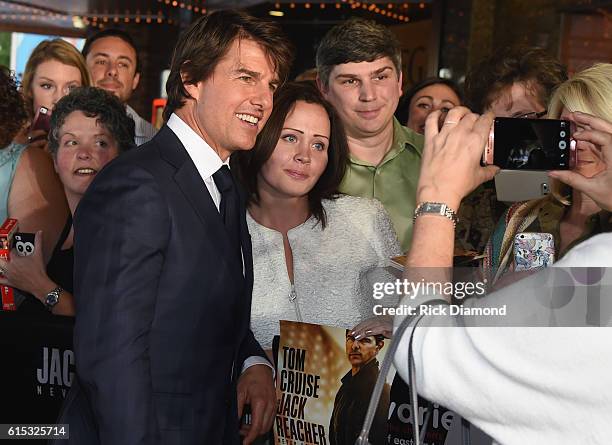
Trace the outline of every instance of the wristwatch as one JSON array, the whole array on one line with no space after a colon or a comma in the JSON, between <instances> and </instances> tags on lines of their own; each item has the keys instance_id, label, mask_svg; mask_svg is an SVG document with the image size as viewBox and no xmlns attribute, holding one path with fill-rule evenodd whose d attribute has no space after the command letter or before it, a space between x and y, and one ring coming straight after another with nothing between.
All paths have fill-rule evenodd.
<instances>
[{"instance_id":1,"label":"wristwatch","mask_svg":"<svg viewBox=\"0 0 612 445\"><path fill-rule=\"evenodd\" d=\"M52 311L53 307L59 302L59 298L63 290L61 287L56 287L56 288L52 290L48 293L47 294L44 301L45 307L50 311Z\"/></svg>"},{"instance_id":2,"label":"wristwatch","mask_svg":"<svg viewBox=\"0 0 612 445\"><path fill-rule=\"evenodd\" d=\"M453 226L455 227L458 221L458 219L455 211L443 203L433 202L421 202L416 208L414 212L414 221L419 216L426 214L430 214L437 215L445 217L449 219L453 222Z\"/></svg>"}]
</instances>

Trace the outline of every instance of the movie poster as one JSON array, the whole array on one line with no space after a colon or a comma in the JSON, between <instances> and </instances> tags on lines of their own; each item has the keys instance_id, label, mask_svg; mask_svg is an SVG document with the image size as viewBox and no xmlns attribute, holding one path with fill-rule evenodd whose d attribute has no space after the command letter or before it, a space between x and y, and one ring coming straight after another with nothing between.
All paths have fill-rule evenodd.
<instances>
[{"instance_id":1,"label":"movie poster","mask_svg":"<svg viewBox=\"0 0 612 445\"><path fill-rule=\"evenodd\" d=\"M353 445L361 432L372 392L391 341L382 337L368 337L358 341L350 336L347 329L299 322L281 321L277 374L278 378L277 395L279 403L274 426L275 445ZM376 411L369 437L371 445L396 444L411 445L412 418L407 387L392 367ZM434 404L428 423L428 429L425 442L429 445L444 445L453 417L453 413ZM421 399L418 420L422 424L426 416L427 401Z\"/></svg>"},{"instance_id":2,"label":"movie poster","mask_svg":"<svg viewBox=\"0 0 612 445\"><path fill-rule=\"evenodd\" d=\"M349 445L353 445L361 430L372 392L383 360L390 341L383 338L368 337L358 341L349 336L346 329L304 323L281 321L278 357L278 394L279 406L274 426L275 442L279 445ZM386 384L370 434L370 442L374 445L387 443L387 419L390 385ZM387 382L393 381L390 375Z\"/></svg>"}]
</instances>

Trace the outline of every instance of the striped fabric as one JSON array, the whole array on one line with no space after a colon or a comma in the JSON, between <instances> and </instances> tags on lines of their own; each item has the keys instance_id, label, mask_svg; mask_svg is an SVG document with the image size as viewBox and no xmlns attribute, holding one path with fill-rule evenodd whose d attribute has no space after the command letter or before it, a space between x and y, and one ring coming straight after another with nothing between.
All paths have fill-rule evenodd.
<instances>
[{"instance_id":1,"label":"striped fabric","mask_svg":"<svg viewBox=\"0 0 612 445\"><path fill-rule=\"evenodd\" d=\"M129 116L134 120L135 124L135 142L137 146L141 145L147 142L156 134L157 130L150 123L139 116L134 109L133 109L128 105L126 105L126 111Z\"/></svg>"}]
</instances>

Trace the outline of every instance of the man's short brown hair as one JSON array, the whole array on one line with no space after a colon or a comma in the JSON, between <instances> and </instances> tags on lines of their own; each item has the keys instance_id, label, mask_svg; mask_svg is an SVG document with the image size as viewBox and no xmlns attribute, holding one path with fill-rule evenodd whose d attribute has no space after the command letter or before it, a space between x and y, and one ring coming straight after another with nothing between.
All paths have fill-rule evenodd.
<instances>
[{"instance_id":1,"label":"man's short brown hair","mask_svg":"<svg viewBox=\"0 0 612 445\"><path fill-rule=\"evenodd\" d=\"M316 63L320 80L325 87L329 84L329 77L334 66L346 63L357 62L370 62L383 57L389 57L393 63L399 76L401 69L401 50L398 40L388 28L373 21L360 18L352 18L330 29L320 43L316 55Z\"/></svg>"},{"instance_id":2,"label":"man's short brown hair","mask_svg":"<svg viewBox=\"0 0 612 445\"><path fill-rule=\"evenodd\" d=\"M287 79L293 58L292 46L287 40L279 27L273 22L253 17L244 12L232 10L221 10L202 17L188 28L180 37L175 48L166 87L168 97L164 115L166 121L176 109L181 108L187 99L191 97L184 87L183 83L194 84L207 79L213 72L219 62L226 54L235 39L249 39L261 45L272 63L281 83ZM184 80L181 74L185 76Z\"/></svg>"},{"instance_id":3,"label":"man's short brown hair","mask_svg":"<svg viewBox=\"0 0 612 445\"><path fill-rule=\"evenodd\" d=\"M516 83L523 82L534 94L538 99L540 103L546 106L555 88L567 79L567 71L561 63L542 49L523 46L515 46L501 49L482 60L468 72L465 82L466 104L475 112L481 113L488 109L502 91Z\"/></svg>"}]
</instances>

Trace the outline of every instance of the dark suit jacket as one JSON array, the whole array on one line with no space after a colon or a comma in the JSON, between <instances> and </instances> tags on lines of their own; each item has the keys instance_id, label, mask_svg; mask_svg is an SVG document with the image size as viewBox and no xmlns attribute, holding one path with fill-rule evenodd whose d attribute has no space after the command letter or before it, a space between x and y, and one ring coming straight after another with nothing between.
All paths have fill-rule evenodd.
<instances>
[{"instance_id":1,"label":"dark suit jacket","mask_svg":"<svg viewBox=\"0 0 612 445\"><path fill-rule=\"evenodd\" d=\"M74 422L76 430L70 433L89 445L97 440L82 439L93 433L105 444L234 444L239 442L236 394L236 381L245 359L253 355L265 356L249 328L253 274L251 245L245 218L245 204L241 199L241 239L244 267L240 255L230 249L230 241L221 218L193 162L175 134L165 126L150 142L117 158L99 173L80 203L75 218L75 292L77 309L74 342L76 366L80 389L69 397L61 421ZM85 416L82 406L90 406L93 419Z\"/></svg>"},{"instance_id":2,"label":"dark suit jacket","mask_svg":"<svg viewBox=\"0 0 612 445\"><path fill-rule=\"evenodd\" d=\"M369 405L372 393L379 374L378 360L374 358L360 369L358 373L353 376L351 370L341 379L342 383L336 395L330 420L329 439L330 445L354 445L361 431ZM385 384L368 438L371 444L376 445L387 444L387 421L390 398L389 386Z\"/></svg>"}]
</instances>

